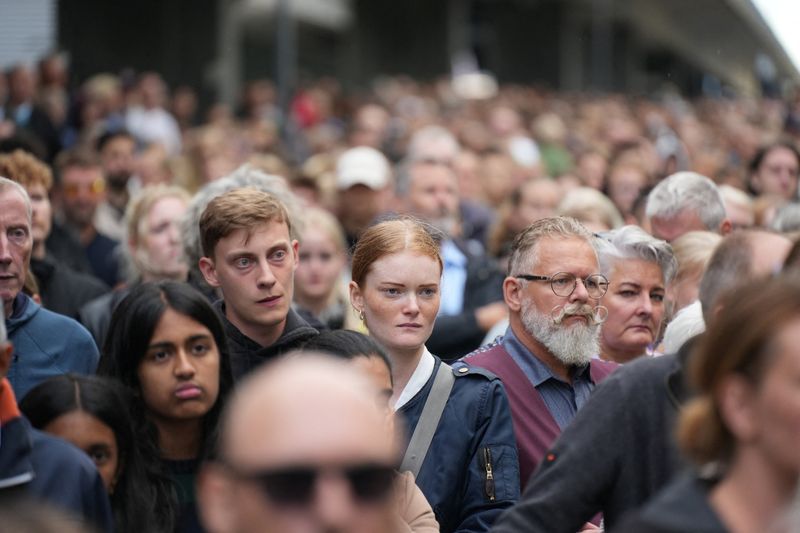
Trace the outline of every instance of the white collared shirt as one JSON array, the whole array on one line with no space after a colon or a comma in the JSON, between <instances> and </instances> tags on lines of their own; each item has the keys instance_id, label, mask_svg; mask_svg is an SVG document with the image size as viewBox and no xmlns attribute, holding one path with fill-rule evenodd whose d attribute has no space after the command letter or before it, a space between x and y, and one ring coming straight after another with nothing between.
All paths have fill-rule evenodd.
<instances>
[{"instance_id":1,"label":"white collared shirt","mask_svg":"<svg viewBox=\"0 0 800 533\"><path fill-rule=\"evenodd\" d=\"M417 366L411 377L394 405L394 410L397 411L407 403L423 388L433 373L435 362L433 355L428 350L425 346L424 350Z\"/></svg>"}]
</instances>

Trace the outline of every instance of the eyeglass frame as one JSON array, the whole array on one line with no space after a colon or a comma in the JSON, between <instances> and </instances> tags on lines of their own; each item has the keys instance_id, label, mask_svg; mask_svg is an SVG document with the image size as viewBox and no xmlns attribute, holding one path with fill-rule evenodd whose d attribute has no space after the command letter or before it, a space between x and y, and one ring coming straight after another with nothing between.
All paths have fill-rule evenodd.
<instances>
[{"instance_id":1,"label":"eyeglass frame","mask_svg":"<svg viewBox=\"0 0 800 533\"><path fill-rule=\"evenodd\" d=\"M557 296L566 298L572 295L577 287L577 281L580 279L585 289L589 292L586 282L588 278L597 276L605 280L604 289L600 295L596 296L589 294L590 297L594 299L601 299L607 292L610 284L607 278L603 275L598 273L589 275L584 278L580 278L580 277L568 272L558 272L550 276L546 276L526 274L519 274L514 276L515 278L530 281L546 281L550 282L550 286L553 293ZM553 279L562 274L573 277L573 287L565 296L557 293L553 285Z\"/></svg>"}]
</instances>

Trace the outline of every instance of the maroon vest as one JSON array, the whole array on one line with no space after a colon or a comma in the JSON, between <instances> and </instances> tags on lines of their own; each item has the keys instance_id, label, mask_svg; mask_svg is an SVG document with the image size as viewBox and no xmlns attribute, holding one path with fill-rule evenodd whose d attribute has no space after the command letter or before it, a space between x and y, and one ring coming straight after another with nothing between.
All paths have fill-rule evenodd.
<instances>
[{"instance_id":1,"label":"maroon vest","mask_svg":"<svg viewBox=\"0 0 800 533\"><path fill-rule=\"evenodd\" d=\"M525 374L501 344L498 343L482 351L475 352L464 359L468 364L486 369L498 376L503 383L509 400L519 456L521 481L521 489L523 491L531 475L559 435L561 430L538 392ZM590 375L593 382L597 384L610 374L618 365L594 358L590 363Z\"/></svg>"}]
</instances>

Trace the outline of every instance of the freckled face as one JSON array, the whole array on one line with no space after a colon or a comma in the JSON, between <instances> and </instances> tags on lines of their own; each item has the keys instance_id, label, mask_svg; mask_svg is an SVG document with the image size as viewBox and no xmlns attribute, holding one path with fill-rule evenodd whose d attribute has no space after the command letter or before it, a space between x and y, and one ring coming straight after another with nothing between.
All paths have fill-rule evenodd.
<instances>
[{"instance_id":1,"label":"freckled face","mask_svg":"<svg viewBox=\"0 0 800 533\"><path fill-rule=\"evenodd\" d=\"M404 353L418 353L430 336L440 304L441 267L434 258L407 250L382 257L373 263L361 287L351 281L351 301L355 308L364 312L366 325L370 333L394 356Z\"/></svg>"}]
</instances>

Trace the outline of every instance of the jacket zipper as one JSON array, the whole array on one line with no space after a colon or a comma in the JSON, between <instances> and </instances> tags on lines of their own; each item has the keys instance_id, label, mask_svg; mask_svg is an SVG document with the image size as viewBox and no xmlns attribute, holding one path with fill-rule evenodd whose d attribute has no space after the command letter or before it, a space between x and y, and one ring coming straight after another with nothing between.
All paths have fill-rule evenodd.
<instances>
[{"instance_id":1,"label":"jacket zipper","mask_svg":"<svg viewBox=\"0 0 800 533\"><path fill-rule=\"evenodd\" d=\"M491 451L489 447L485 447L483 450L485 471L486 478L485 479L485 491L489 501L493 501L496 499L495 486L492 463Z\"/></svg>"}]
</instances>

